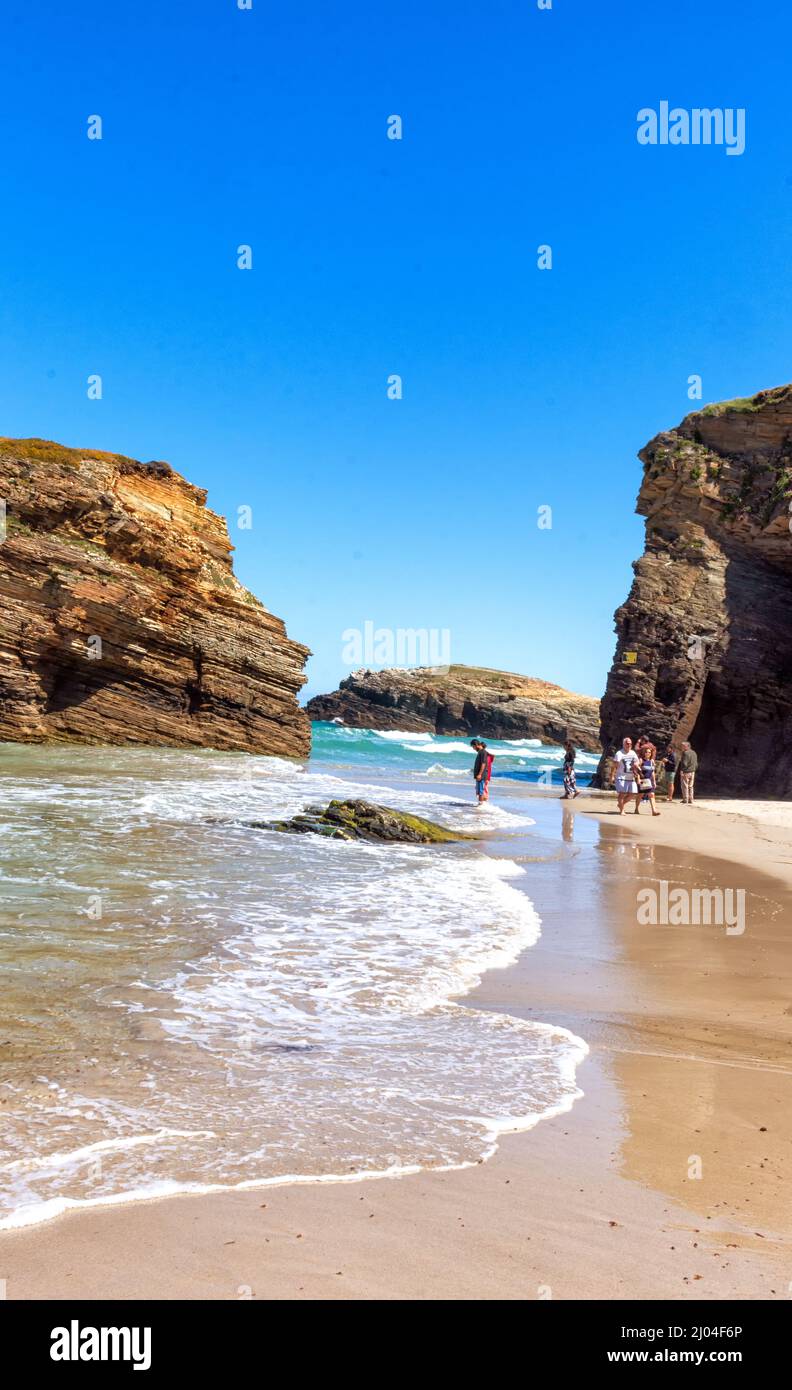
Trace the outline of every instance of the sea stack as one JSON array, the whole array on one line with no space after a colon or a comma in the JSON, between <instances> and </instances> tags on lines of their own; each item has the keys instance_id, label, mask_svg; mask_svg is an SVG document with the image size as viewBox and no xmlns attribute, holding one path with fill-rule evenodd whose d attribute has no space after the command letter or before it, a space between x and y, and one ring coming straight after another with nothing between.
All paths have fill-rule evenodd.
<instances>
[{"instance_id":1,"label":"sea stack","mask_svg":"<svg viewBox=\"0 0 792 1390\"><path fill-rule=\"evenodd\" d=\"M440 735L480 735L486 738L538 738L545 744L562 744L568 737L581 749L599 752L598 727L598 702L594 697L577 695L542 680L500 671L455 664L445 668L358 670L341 682L337 691L312 698L305 707L312 720L340 721L352 727L434 733Z\"/></svg>"},{"instance_id":2,"label":"sea stack","mask_svg":"<svg viewBox=\"0 0 792 1390\"><path fill-rule=\"evenodd\" d=\"M25 742L68 742L205 747L303 758L310 750L310 722L297 704L308 649L288 638L284 626L234 576L226 521L206 507L206 494L162 462L143 463L118 455L65 447L47 440L0 438L0 493L6 506L5 535L0 547L0 739Z\"/></svg>"},{"instance_id":3,"label":"sea stack","mask_svg":"<svg viewBox=\"0 0 792 1390\"><path fill-rule=\"evenodd\" d=\"M635 577L628 599L616 612L617 650L601 706L603 757L598 778L605 778L607 757L626 735L646 734L662 748L689 738L701 759L697 784L702 791L737 796L790 797L792 787L792 385L709 406L686 417L677 428L658 434L639 454L645 468L636 510L646 518L645 552L634 565Z\"/></svg>"}]
</instances>

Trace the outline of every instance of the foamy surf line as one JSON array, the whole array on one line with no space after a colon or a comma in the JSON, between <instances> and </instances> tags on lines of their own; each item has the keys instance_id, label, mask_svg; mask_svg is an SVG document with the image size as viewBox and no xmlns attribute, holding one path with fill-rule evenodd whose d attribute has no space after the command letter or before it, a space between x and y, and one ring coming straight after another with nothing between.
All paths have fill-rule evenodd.
<instances>
[{"instance_id":1,"label":"foamy surf line","mask_svg":"<svg viewBox=\"0 0 792 1390\"><path fill-rule=\"evenodd\" d=\"M314 749L311 759L312 766L338 761L344 767L381 763L409 777L426 775L420 764L431 758L456 775L469 775L473 764L473 754L467 733L442 733L434 731L385 730L365 729L320 721L314 725ZM544 743L539 737L502 738L489 737L486 744L495 758L495 777L538 780L541 774L556 771L555 782L559 783L564 750L560 745ZM583 750L578 750L576 766L582 778L597 767L598 758Z\"/></svg>"},{"instance_id":2,"label":"foamy surf line","mask_svg":"<svg viewBox=\"0 0 792 1390\"><path fill-rule=\"evenodd\" d=\"M403 1164L375 1170L364 1169L354 1173L286 1174L245 1180L232 1184L212 1183L204 1184L163 1180L140 1188L93 1198L52 1198L43 1202L20 1207L0 1220L0 1232L26 1229L46 1223L70 1212L99 1208L109 1208L164 1200L181 1196L206 1196L238 1191L248 1191L287 1186L302 1186L322 1184L350 1184L373 1180L398 1179L426 1172L443 1173L468 1170L495 1157L502 1135L527 1132L542 1121L568 1112L585 1093L576 1084L576 1069L589 1053L588 1043L564 1027L516 1019L509 1015L501 1015L524 1028L541 1031L565 1041L568 1048L559 1060L559 1069L573 1089L555 1104L523 1116L481 1117L477 1122L482 1126L484 1149L478 1158L444 1164ZM151 1141L152 1136L131 1137L131 1144L144 1144ZM68 1161L68 1155L58 1156Z\"/></svg>"},{"instance_id":3,"label":"foamy surf line","mask_svg":"<svg viewBox=\"0 0 792 1390\"><path fill-rule=\"evenodd\" d=\"M351 769L344 779L327 773L311 773L311 784L332 794L348 796L352 794L384 802L395 809L432 818L437 817L448 829L465 829L475 825L477 829L486 830L489 826L501 828L523 827L535 824L535 820L530 815L492 801L480 808L472 798L450 800L441 793L426 791L412 787L406 789L392 783L358 781ZM420 769L420 775L424 775L432 769ZM482 811L487 820L481 819Z\"/></svg>"},{"instance_id":4,"label":"foamy surf line","mask_svg":"<svg viewBox=\"0 0 792 1390\"><path fill-rule=\"evenodd\" d=\"M183 773L195 764L174 756L165 776L117 781L116 813L107 830L135 922L142 919L135 895L143 888L147 907L136 945L171 943L182 918L178 893L188 891L186 921L210 926L208 949L193 934L180 938L174 976L155 969L127 976L117 1018L130 1011L188 1047L163 1053L152 1070L145 1050L135 1050L137 1065L157 1083L134 1078L136 1092L93 1087L86 1095L68 1070L34 1078L49 1100L14 1083L16 1106L7 1105L8 1186L0 1231L33 1226L80 1208L293 1184L360 1181L471 1167L496 1153L500 1134L529 1129L541 1119L566 1111L580 1095L575 1070L588 1051L585 1041L561 1028L461 1004L489 970L509 968L539 937L542 923L525 889L526 871L519 863L466 847L436 856L415 847L356 844L225 830L215 819L184 861L186 825L201 825L207 805L228 815L271 813L320 791L361 792L348 778L268 764L265 777L238 778L232 759L204 763L194 784ZM366 789L440 820L463 818L485 832L535 823L509 809L480 821L475 808L435 792L385 788L378 767ZM80 782L86 808L76 807L74 864L82 863L85 814L96 837L95 782ZM318 1087L334 1142L323 1155L306 1101ZM156 836L134 859L115 827L130 824ZM54 1152L34 1153L28 1134L47 1133ZM301 1062L269 1065L270 1055L296 1052L299 1029ZM217 1065L231 1065L231 1080L217 1087ZM139 1104L141 1083L152 1088ZM154 845L156 878L148 866ZM100 857L106 841L94 840Z\"/></svg>"},{"instance_id":5,"label":"foamy surf line","mask_svg":"<svg viewBox=\"0 0 792 1390\"><path fill-rule=\"evenodd\" d=\"M460 1014L484 1013L494 1021L507 1022L514 1031L523 1033L527 1039L541 1035L563 1045L555 1060L564 1093L554 1103L528 1113L469 1117L481 1130L481 1151L473 1158L447 1163L406 1163L371 1169L362 1168L353 1173L284 1173L246 1179L231 1183L182 1182L166 1179L93 1198L56 1197L20 1206L0 1220L0 1232L25 1229L49 1222L69 1212L152 1202L180 1196L202 1196L275 1187L335 1183L344 1184L383 1179L396 1179L421 1173L462 1171L489 1161L498 1151L502 1135L527 1132L541 1121L568 1112L584 1093L576 1081L577 1068L590 1051L584 1039L560 1025L553 1025L455 1004ZM166 1135L185 1138L210 1137L221 1141L221 1136L209 1131L170 1130L149 1135L129 1136L123 1139L102 1141L70 1152L41 1155L27 1162L36 1167L62 1167L111 1150L149 1145ZM501 968L513 962L492 958L489 968ZM470 988L481 982L478 973L471 975Z\"/></svg>"}]
</instances>

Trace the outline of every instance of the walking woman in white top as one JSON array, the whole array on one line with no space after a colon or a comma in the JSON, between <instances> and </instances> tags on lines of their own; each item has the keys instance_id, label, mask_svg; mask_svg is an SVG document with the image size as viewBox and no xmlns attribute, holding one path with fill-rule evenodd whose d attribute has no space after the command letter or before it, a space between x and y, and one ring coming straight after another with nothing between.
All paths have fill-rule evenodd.
<instances>
[{"instance_id":1,"label":"walking woman in white top","mask_svg":"<svg viewBox=\"0 0 792 1390\"><path fill-rule=\"evenodd\" d=\"M627 803L634 797L638 798L638 784L636 776L639 760L632 747L632 740L627 736L623 741L622 749L618 751L614 759L612 781L616 788L619 814L623 816Z\"/></svg>"}]
</instances>

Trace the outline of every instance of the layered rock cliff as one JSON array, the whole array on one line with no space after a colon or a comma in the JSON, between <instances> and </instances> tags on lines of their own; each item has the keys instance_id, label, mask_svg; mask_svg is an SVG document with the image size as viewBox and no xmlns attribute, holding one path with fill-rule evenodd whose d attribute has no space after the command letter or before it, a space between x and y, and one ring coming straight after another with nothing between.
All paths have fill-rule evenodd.
<instances>
[{"instance_id":1,"label":"layered rock cliff","mask_svg":"<svg viewBox=\"0 0 792 1390\"><path fill-rule=\"evenodd\" d=\"M141 463L121 456L64 447L47 441L0 439L0 494L6 505L5 537L0 546L0 740L59 741L210 747L302 757L310 750L310 724L297 702L308 650L287 637L284 625L234 578L230 554L232 549L224 520L205 507L206 494L163 463Z\"/></svg>"},{"instance_id":2,"label":"layered rock cliff","mask_svg":"<svg viewBox=\"0 0 792 1390\"><path fill-rule=\"evenodd\" d=\"M495 738L538 738L547 743L558 744L570 737L582 749L599 752L598 729L598 702L592 697L577 695L538 679L481 668L453 665L445 670L430 668L357 671L341 682L338 691L311 699L305 708L312 720L340 720L353 727L435 733L442 735L467 734Z\"/></svg>"},{"instance_id":3,"label":"layered rock cliff","mask_svg":"<svg viewBox=\"0 0 792 1390\"><path fill-rule=\"evenodd\" d=\"M646 517L646 549L634 566L635 577L628 599L616 612L617 651L601 706L603 747L609 754L626 734L645 733L662 746L690 739L700 758L699 785L701 791L786 798L792 791L792 385L712 406L687 416L677 428L659 434L639 454L645 468L636 510Z\"/></svg>"}]
</instances>

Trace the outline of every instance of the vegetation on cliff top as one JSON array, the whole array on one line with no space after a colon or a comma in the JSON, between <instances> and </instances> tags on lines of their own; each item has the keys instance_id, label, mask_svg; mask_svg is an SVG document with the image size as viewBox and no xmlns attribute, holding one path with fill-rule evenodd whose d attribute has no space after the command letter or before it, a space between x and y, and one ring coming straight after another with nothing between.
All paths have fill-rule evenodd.
<instances>
[{"instance_id":1,"label":"vegetation on cliff top","mask_svg":"<svg viewBox=\"0 0 792 1390\"><path fill-rule=\"evenodd\" d=\"M556 692L559 696L570 697L570 692L555 684L541 679L490 668L483 668L456 663L445 667L422 667L377 671L383 676L392 674L419 685L446 686L462 684L483 686L505 693L511 693L529 697L532 691L545 694ZM573 696L583 700L590 698L594 704L594 697Z\"/></svg>"},{"instance_id":2,"label":"vegetation on cliff top","mask_svg":"<svg viewBox=\"0 0 792 1390\"><path fill-rule=\"evenodd\" d=\"M21 439L9 437L0 437L0 458L12 458L23 457L39 463L52 463L76 468L84 457L118 463L134 464L136 461L125 456L92 449L82 449L65 446L53 441L36 438Z\"/></svg>"},{"instance_id":3,"label":"vegetation on cliff top","mask_svg":"<svg viewBox=\"0 0 792 1390\"><path fill-rule=\"evenodd\" d=\"M709 404L694 414L710 417L723 415L729 412L747 414L752 414L760 411L767 406L778 402L784 399L792 393L792 385L786 385L761 391L750 397L737 398Z\"/></svg>"}]
</instances>

